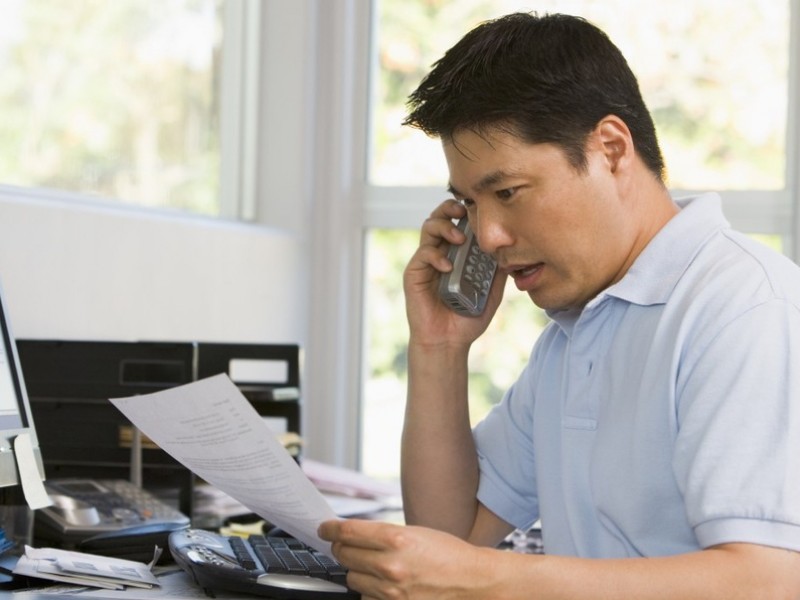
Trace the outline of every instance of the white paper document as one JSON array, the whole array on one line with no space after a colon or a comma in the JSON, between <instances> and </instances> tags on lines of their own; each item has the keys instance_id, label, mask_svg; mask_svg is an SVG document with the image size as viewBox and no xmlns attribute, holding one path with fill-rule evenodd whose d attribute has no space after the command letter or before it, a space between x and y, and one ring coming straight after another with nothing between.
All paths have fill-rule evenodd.
<instances>
[{"instance_id":1,"label":"white paper document","mask_svg":"<svg viewBox=\"0 0 800 600\"><path fill-rule=\"evenodd\" d=\"M51 548L33 548L26 545L25 552L19 559L14 569L14 573L78 585L118 590L131 586L139 588L150 588L160 584L148 565L134 561Z\"/></svg>"},{"instance_id":2,"label":"white paper document","mask_svg":"<svg viewBox=\"0 0 800 600\"><path fill-rule=\"evenodd\" d=\"M4 600L64 600L68 598L78 598L90 600L213 600L192 580L190 575L178 567L159 568L158 582L160 586L147 589L123 590L79 588L73 585L56 585L30 590L16 590L6 599L0 591L0 597ZM220 600L242 600L246 597L240 593L215 590L213 599Z\"/></svg>"},{"instance_id":3,"label":"white paper document","mask_svg":"<svg viewBox=\"0 0 800 600\"><path fill-rule=\"evenodd\" d=\"M163 450L200 477L240 502L253 512L319 551L331 555L330 544L318 538L317 529L322 521L336 518L335 513L249 402L226 374L216 376L152 394L110 400L128 419Z\"/></svg>"}]
</instances>

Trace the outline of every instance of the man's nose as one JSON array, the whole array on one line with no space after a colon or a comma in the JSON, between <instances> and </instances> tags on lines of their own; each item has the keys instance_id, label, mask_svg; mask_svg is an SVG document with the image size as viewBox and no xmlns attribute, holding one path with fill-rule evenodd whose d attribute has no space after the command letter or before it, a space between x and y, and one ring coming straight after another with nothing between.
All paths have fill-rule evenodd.
<instances>
[{"instance_id":1,"label":"man's nose","mask_svg":"<svg viewBox=\"0 0 800 600\"><path fill-rule=\"evenodd\" d=\"M480 248L485 252L495 255L498 250L511 244L511 236L507 225L500 216L490 211L481 211L472 220L470 224L478 240Z\"/></svg>"}]
</instances>

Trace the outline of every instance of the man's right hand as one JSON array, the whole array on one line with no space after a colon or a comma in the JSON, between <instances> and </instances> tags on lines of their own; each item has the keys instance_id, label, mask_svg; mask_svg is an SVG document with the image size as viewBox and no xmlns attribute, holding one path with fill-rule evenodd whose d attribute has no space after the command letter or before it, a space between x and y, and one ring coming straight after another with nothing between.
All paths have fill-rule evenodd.
<instances>
[{"instance_id":1,"label":"man's right hand","mask_svg":"<svg viewBox=\"0 0 800 600\"><path fill-rule=\"evenodd\" d=\"M452 221L466 215L466 209L456 200L450 199L439 205L422 226L419 246L406 267L404 274L404 289L406 300L406 308L412 341L427 345L446 344L469 345L485 331L500 303L506 278L500 271L496 274L486 308L480 317L467 317L459 315L449 308L438 295L439 277L453 269L447 257L447 245L464 243L465 237Z\"/></svg>"}]
</instances>

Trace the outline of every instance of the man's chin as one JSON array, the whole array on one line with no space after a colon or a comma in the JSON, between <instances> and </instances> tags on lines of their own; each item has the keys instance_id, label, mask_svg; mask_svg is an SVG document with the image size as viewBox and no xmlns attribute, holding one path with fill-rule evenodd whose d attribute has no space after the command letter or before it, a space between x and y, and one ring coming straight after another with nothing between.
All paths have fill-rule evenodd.
<instances>
[{"instance_id":1,"label":"man's chin","mask_svg":"<svg viewBox=\"0 0 800 600\"><path fill-rule=\"evenodd\" d=\"M586 304L572 300L558 297L554 297L537 291L538 292L528 292L528 296L537 307L543 310L554 312L568 311L575 309L579 309Z\"/></svg>"}]
</instances>

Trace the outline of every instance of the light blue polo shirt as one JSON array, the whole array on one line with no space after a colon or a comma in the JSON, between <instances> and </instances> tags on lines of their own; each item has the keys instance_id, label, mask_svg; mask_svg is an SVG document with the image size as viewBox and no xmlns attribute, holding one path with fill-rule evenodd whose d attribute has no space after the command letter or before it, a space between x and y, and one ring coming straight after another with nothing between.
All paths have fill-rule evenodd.
<instances>
[{"instance_id":1,"label":"light blue polo shirt","mask_svg":"<svg viewBox=\"0 0 800 600\"><path fill-rule=\"evenodd\" d=\"M652 240L621 281L601 293L580 312L557 312L535 345L529 364L498 406L474 430L481 470L478 500L514 526L525 527L541 517L546 553L589 557L659 556L687 552L726 542L748 542L800 550L800 269L786 258L731 230L722 214L719 196L709 194L680 202L682 210Z\"/></svg>"}]
</instances>

